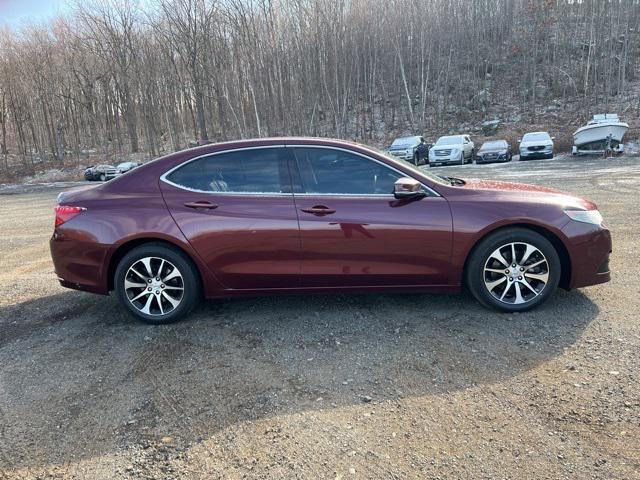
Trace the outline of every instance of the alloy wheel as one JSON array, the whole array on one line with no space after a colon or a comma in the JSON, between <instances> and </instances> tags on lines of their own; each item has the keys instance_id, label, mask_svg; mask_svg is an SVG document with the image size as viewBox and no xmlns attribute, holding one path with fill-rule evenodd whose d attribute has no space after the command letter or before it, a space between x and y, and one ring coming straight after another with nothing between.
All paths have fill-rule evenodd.
<instances>
[{"instance_id":1,"label":"alloy wheel","mask_svg":"<svg viewBox=\"0 0 640 480\"><path fill-rule=\"evenodd\" d=\"M178 268L172 263L165 259L157 257L144 257L134 262L128 269L124 279L124 290L129 301L137 310L146 315L157 316L165 315L173 311L180 305L184 296L184 279Z\"/></svg>"},{"instance_id":2,"label":"alloy wheel","mask_svg":"<svg viewBox=\"0 0 640 480\"><path fill-rule=\"evenodd\" d=\"M492 296L502 303L517 305L528 303L540 295L549 281L550 270L549 263L543 253L536 246L522 242L512 242L495 249L485 262L483 274L484 285Z\"/></svg>"}]
</instances>

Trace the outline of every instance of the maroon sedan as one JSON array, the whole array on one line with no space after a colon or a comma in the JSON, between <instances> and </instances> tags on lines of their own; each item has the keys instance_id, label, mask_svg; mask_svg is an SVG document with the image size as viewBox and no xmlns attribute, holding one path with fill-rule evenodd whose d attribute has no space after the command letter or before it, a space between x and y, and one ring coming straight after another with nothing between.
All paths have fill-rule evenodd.
<instances>
[{"instance_id":1,"label":"maroon sedan","mask_svg":"<svg viewBox=\"0 0 640 480\"><path fill-rule=\"evenodd\" d=\"M200 299L244 295L362 291L457 292L464 284L483 305L505 311L526 311L546 301L558 286L568 289L601 283L610 280L608 261L612 240L594 203L544 187L488 181L470 181L433 175L365 146L338 140L286 138L255 140L208 145L168 155L99 186L61 193L56 211L55 229L50 244L57 275L63 286L106 295L113 290L126 309L139 319L152 323L169 323L189 313Z\"/></svg>"}]
</instances>

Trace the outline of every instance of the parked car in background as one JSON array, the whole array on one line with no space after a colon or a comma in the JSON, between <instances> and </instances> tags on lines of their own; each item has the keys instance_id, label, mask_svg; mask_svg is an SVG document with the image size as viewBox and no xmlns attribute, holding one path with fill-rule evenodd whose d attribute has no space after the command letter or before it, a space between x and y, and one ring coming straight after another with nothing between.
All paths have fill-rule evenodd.
<instances>
[{"instance_id":1,"label":"parked car in background","mask_svg":"<svg viewBox=\"0 0 640 480\"><path fill-rule=\"evenodd\" d=\"M525 134L520 141L519 150L520 156L520 160L524 160L544 158L553 158L554 154L554 148L553 137L550 136L548 132L531 132Z\"/></svg>"},{"instance_id":2,"label":"parked car in background","mask_svg":"<svg viewBox=\"0 0 640 480\"><path fill-rule=\"evenodd\" d=\"M138 167L141 164L138 162L127 161L129 162L123 162L117 165L118 174L119 173L125 173Z\"/></svg>"},{"instance_id":3,"label":"parked car in background","mask_svg":"<svg viewBox=\"0 0 640 480\"><path fill-rule=\"evenodd\" d=\"M609 281L610 236L594 203L542 186L438 176L363 145L328 139L278 138L212 144L168 155L104 184L60 193L55 211L55 225L50 244L56 274L62 286L102 294L114 291L124 308L138 319L152 323L169 323L189 313L200 298L291 293L371 291L458 292L465 284L482 305L509 312L528 310L545 302L558 287L575 288Z\"/></svg>"},{"instance_id":4,"label":"parked car in background","mask_svg":"<svg viewBox=\"0 0 640 480\"><path fill-rule=\"evenodd\" d=\"M387 151L392 155L397 158L411 162L415 165L419 165L421 163L427 163L429 149L431 145L426 143L424 137L420 136L412 136L408 137L403 137L395 139Z\"/></svg>"},{"instance_id":5,"label":"parked car in background","mask_svg":"<svg viewBox=\"0 0 640 480\"><path fill-rule=\"evenodd\" d=\"M472 163L475 153L475 145L468 135L455 135L451 136L444 136L440 137L429 151L429 166L435 166L443 164L449 164L454 163L459 164Z\"/></svg>"},{"instance_id":6,"label":"parked car in background","mask_svg":"<svg viewBox=\"0 0 640 480\"><path fill-rule=\"evenodd\" d=\"M477 164L485 163L504 162L509 162L512 158L512 154L510 146L506 140L496 140L484 142L476 154L475 160Z\"/></svg>"},{"instance_id":7,"label":"parked car in background","mask_svg":"<svg viewBox=\"0 0 640 480\"><path fill-rule=\"evenodd\" d=\"M92 181L105 181L113 178L117 176L118 172L115 166L110 165L102 164L104 165L91 166L84 170L84 176L85 180Z\"/></svg>"}]
</instances>

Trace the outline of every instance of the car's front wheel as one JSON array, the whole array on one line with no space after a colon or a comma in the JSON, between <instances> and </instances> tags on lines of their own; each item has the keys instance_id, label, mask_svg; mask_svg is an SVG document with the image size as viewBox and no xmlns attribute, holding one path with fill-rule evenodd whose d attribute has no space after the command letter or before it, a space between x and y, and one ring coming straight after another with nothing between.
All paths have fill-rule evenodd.
<instances>
[{"instance_id":1,"label":"car's front wheel","mask_svg":"<svg viewBox=\"0 0 640 480\"><path fill-rule=\"evenodd\" d=\"M173 322L187 315L198 302L200 295L200 284L197 271L189 258L181 251L160 243L149 243L133 249L124 256L117 266L114 279L115 292L120 302L135 318L151 324L165 324Z\"/></svg>"},{"instance_id":2,"label":"car's front wheel","mask_svg":"<svg viewBox=\"0 0 640 480\"><path fill-rule=\"evenodd\" d=\"M480 303L488 307L509 312L530 310L546 301L556 289L560 280L561 266L558 254L551 242L536 232L523 228L506 228L489 235L474 248L466 268L466 283L471 292Z\"/></svg>"}]
</instances>

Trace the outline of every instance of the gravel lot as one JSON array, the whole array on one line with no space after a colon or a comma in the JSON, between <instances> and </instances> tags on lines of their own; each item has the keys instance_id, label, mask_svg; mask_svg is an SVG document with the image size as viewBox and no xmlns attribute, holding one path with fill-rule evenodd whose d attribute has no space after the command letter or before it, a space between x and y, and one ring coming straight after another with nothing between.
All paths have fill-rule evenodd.
<instances>
[{"instance_id":1,"label":"gravel lot","mask_svg":"<svg viewBox=\"0 0 640 480\"><path fill-rule=\"evenodd\" d=\"M153 327L131 321L114 299L61 289L55 280L47 244L53 223L52 208L63 183L0 190L0 478L533 478L537 479L640 478L640 326L639 239L640 235L640 158L592 159L564 157L552 160L433 169L436 173L543 184L583 195L597 202L614 237L613 280L608 284L570 292L559 291L546 305L530 313L507 315L484 310L467 293L459 296L397 295L289 297L208 301L188 320L172 326Z\"/></svg>"}]
</instances>

